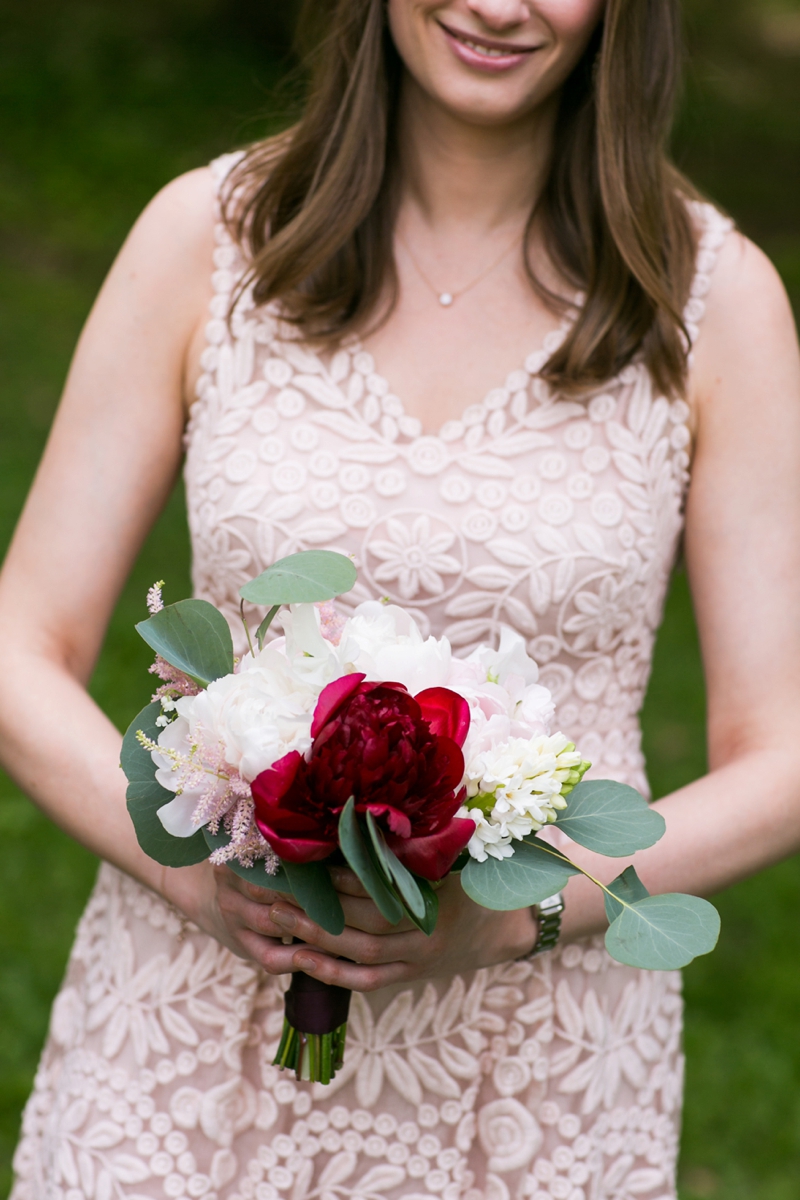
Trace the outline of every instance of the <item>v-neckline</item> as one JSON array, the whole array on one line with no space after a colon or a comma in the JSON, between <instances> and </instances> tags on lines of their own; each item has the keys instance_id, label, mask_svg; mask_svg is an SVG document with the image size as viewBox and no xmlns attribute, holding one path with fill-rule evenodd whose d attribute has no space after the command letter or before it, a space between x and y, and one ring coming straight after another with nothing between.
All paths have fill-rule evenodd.
<instances>
[{"instance_id":1,"label":"v-neckline","mask_svg":"<svg viewBox=\"0 0 800 1200\"><path fill-rule=\"evenodd\" d=\"M346 341L351 360L360 353L368 353L374 365L373 375L385 389L385 394L393 395L402 410L397 416L418 422L421 431L412 439L425 438L448 442L456 439L442 437L442 433L450 425L462 423L469 410L486 406L486 400L496 392L506 389L505 380L490 388L481 399L465 406L459 415L450 417L435 431L429 431L423 428L422 419L407 411L403 396L392 388L391 380L378 370L374 354L364 346L360 338L354 336ZM536 375L525 365L534 357L542 358L539 367L543 366L549 357L562 343L574 321L583 299L582 293L576 293L570 302L573 311L565 314L560 323L544 335L538 347L530 352L520 364L506 373L506 380L517 372L521 371L531 377Z\"/></svg>"}]
</instances>

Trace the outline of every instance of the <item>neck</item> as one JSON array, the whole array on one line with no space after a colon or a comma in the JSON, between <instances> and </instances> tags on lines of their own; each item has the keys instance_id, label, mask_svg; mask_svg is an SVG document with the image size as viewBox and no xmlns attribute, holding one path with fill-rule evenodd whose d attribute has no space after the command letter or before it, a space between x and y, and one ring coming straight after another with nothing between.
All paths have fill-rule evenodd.
<instances>
[{"instance_id":1,"label":"neck","mask_svg":"<svg viewBox=\"0 0 800 1200\"><path fill-rule=\"evenodd\" d=\"M557 96L532 113L502 126L469 123L438 105L406 74L402 84L398 124L398 136L402 183L402 208L412 207L432 230L461 224L489 233L526 220L542 188L549 165L558 100Z\"/></svg>"}]
</instances>

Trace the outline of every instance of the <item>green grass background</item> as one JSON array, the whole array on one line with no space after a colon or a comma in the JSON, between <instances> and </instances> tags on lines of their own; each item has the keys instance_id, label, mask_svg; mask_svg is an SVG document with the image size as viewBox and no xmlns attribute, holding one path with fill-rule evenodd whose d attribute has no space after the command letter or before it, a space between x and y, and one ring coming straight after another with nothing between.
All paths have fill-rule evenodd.
<instances>
[{"instance_id":1,"label":"green grass background","mask_svg":"<svg viewBox=\"0 0 800 1200\"><path fill-rule=\"evenodd\" d=\"M293 90L274 91L291 62L287 39L293 4L285 0L56 0L0 1L0 551L7 543L41 450L75 340L99 284L130 223L155 190L173 176L274 127ZM686 971L688 1075L681 1180L681 1200L795 1200L800 1194L800 921L800 866L794 858L719 897L724 930L718 951ZM678 161L773 257L797 306L800 296L800 0L687 0L687 89L674 145ZM4 776L0 775L0 1192L6 1193L18 1125L74 929L97 867L93 859L48 823ZM655 792L662 795L705 769L702 676L686 579L677 571L670 596L645 711L645 738ZM151 535L117 608L91 690L120 726L146 701L148 654L133 632L147 585L166 574L173 599L188 593L188 543L179 490Z\"/></svg>"}]
</instances>

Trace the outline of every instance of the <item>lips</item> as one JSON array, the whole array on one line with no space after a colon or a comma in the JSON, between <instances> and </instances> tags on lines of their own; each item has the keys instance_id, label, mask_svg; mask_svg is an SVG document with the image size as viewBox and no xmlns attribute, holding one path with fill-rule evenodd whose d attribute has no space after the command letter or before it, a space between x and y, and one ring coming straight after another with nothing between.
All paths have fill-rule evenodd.
<instances>
[{"instance_id":1,"label":"lips","mask_svg":"<svg viewBox=\"0 0 800 1200\"><path fill-rule=\"evenodd\" d=\"M483 37L458 30L439 21L438 23L457 57L469 65L492 71L508 69L523 62L539 47L531 45L521 45Z\"/></svg>"}]
</instances>

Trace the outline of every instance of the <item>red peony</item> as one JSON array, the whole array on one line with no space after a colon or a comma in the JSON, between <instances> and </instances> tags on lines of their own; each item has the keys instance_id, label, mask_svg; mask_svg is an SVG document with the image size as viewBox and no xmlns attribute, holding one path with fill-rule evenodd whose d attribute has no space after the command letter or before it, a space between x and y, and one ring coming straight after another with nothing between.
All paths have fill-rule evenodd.
<instances>
[{"instance_id":1,"label":"red peony","mask_svg":"<svg viewBox=\"0 0 800 1200\"><path fill-rule=\"evenodd\" d=\"M307 761L295 750L258 776L252 783L256 824L279 857L297 863L323 860L337 848L339 816L351 795L358 814L372 813L394 854L410 870L427 879L438 880L445 876L474 832L474 821L454 817L463 799L459 789L465 769L461 748L469 727L469 709L465 699L445 688L430 688L413 698L401 684L364 682L363 674L350 674L327 686L319 696L311 731L314 741Z\"/></svg>"}]
</instances>

